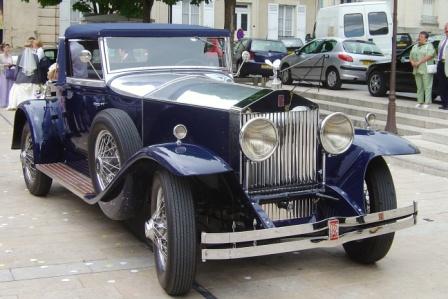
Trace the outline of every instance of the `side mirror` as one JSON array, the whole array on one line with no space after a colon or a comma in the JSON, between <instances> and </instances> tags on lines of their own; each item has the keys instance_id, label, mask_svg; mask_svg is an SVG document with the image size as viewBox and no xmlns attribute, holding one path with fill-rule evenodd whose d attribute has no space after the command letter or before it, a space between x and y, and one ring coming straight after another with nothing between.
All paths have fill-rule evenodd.
<instances>
[{"instance_id":1,"label":"side mirror","mask_svg":"<svg viewBox=\"0 0 448 299\"><path fill-rule=\"evenodd\" d=\"M92 55L90 51L86 50L82 50L79 57L81 62L85 63L89 63L91 61L92 57Z\"/></svg>"},{"instance_id":2,"label":"side mirror","mask_svg":"<svg viewBox=\"0 0 448 299\"><path fill-rule=\"evenodd\" d=\"M242 58L243 62L245 62L249 61L250 57L250 53L247 51L243 51L242 54Z\"/></svg>"},{"instance_id":3,"label":"side mirror","mask_svg":"<svg viewBox=\"0 0 448 299\"><path fill-rule=\"evenodd\" d=\"M295 51L294 49L294 53L298 56L299 56L301 52L300 49L296 49Z\"/></svg>"}]
</instances>

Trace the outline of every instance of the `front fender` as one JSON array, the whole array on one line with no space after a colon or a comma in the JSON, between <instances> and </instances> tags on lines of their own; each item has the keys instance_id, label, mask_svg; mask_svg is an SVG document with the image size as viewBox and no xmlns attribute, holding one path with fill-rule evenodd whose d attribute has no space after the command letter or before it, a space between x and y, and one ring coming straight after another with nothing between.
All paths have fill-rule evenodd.
<instances>
[{"instance_id":1,"label":"front fender","mask_svg":"<svg viewBox=\"0 0 448 299\"><path fill-rule=\"evenodd\" d=\"M51 163L63 161L63 145L62 141L63 127L62 115L59 101L51 101L36 99L21 103L18 108L15 114L13 130L12 149L20 149L21 143L22 131L25 123L28 123L31 133L34 145L34 159L36 164L43 163Z\"/></svg>"},{"instance_id":2,"label":"front fender","mask_svg":"<svg viewBox=\"0 0 448 299\"><path fill-rule=\"evenodd\" d=\"M327 167L326 172L327 185L334 191L338 193L340 197L345 199L348 203L350 207L341 212L345 215L353 215L353 212L360 215L364 213L363 191L364 179L369 163L374 159L381 156L404 155L416 154L420 153L417 147L407 140L396 135L385 132L375 132L363 129L356 129L355 136L353 144L347 152L343 154L326 158Z\"/></svg>"}]
</instances>

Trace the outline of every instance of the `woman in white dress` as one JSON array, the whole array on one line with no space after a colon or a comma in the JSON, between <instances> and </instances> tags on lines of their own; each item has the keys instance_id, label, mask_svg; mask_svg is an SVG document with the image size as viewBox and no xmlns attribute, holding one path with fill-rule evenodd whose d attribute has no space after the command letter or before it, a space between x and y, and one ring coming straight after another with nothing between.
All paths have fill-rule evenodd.
<instances>
[{"instance_id":1,"label":"woman in white dress","mask_svg":"<svg viewBox=\"0 0 448 299\"><path fill-rule=\"evenodd\" d=\"M24 101L36 98L36 95L40 94L40 86L38 83L38 66L39 62L37 54L33 54L32 43L27 43L22 53L18 58L17 63L17 77L15 82L10 92L9 99L9 104L8 109L12 110L16 109L19 104Z\"/></svg>"}]
</instances>

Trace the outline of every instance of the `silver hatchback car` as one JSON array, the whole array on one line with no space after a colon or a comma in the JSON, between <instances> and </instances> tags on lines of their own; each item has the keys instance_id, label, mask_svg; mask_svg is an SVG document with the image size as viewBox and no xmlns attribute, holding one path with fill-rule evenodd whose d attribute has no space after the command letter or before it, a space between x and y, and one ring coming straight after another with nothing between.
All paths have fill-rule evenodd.
<instances>
[{"instance_id":1,"label":"silver hatchback car","mask_svg":"<svg viewBox=\"0 0 448 299\"><path fill-rule=\"evenodd\" d=\"M366 82L366 70L370 64L384 60L385 57L377 46L373 42L354 39L325 38L321 39L316 39L308 43L298 50L282 59L280 77L283 84L292 84L293 80L304 81L316 81L323 82L326 87L330 89L340 89L343 82Z\"/></svg>"}]
</instances>

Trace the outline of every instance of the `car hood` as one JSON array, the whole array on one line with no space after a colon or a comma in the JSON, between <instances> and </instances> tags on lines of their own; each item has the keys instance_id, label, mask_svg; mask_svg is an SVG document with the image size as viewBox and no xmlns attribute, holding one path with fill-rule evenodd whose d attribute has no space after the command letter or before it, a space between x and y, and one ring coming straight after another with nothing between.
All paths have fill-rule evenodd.
<instances>
[{"instance_id":1,"label":"car hood","mask_svg":"<svg viewBox=\"0 0 448 299\"><path fill-rule=\"evenodd\" d=\"M164 73L145 74L134 74L121 76L112 80L109 84L110 88L117 93L125 96L142 98L143 99L153 99L207 107L221 109L229 109L241 102L248 99L256 100L258 98L257 94L264 95L267 90L235 83L229 77L219 74L192 74Z\"/></svg>"}]
</instances>

